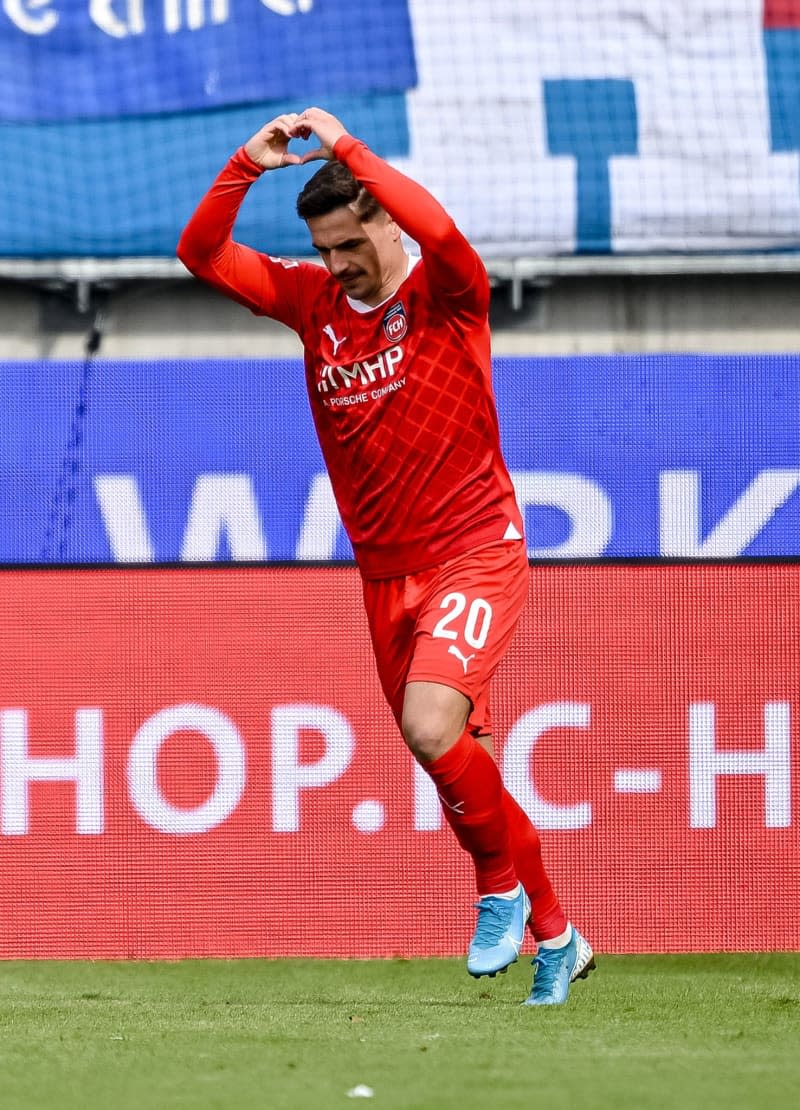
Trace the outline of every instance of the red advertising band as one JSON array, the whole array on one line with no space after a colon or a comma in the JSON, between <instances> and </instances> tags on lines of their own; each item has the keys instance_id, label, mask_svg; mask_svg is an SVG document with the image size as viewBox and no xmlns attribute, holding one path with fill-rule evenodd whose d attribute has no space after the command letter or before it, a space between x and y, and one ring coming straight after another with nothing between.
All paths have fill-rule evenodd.
<instances>
[{"instance_id":1,"label":"red advertising band","mask_svg":"<svg viewBox=\"0 0 800 1110\"><path fill-rule=\"evenodd\" d=\"M229 567L3 570L0 594L0 957L379 956L462 955L471 930L473 893L470 869L444 822L426 779L415 771L378 689L354 568ZM498 749L506 782L541 830L547 867L569 915L603 952L796 949L800 944L799 776L790 775L796 755L800 658L800 564L542 565L531 567L530 604L492 690Z\"/></svg>"}]
</instances>

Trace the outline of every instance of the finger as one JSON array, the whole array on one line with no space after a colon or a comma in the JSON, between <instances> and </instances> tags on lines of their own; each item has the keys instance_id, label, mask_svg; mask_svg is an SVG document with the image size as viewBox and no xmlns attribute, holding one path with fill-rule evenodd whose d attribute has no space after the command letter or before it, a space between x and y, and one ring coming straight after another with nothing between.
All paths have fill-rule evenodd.
<instances>
[{"instance_id":1,"label":"finger","mask_svg":"<svg viewBox=\"0 0 800 1110\"><path fill-rule=\"evenodd\" d=\"M272 125L268 125L268 133L272 135L278 133L282 135L288 140L293 137L293 124L285 122L281 119L273 121Z\"/></svg>"},{"instance_id":2,"label":"finger","mask_svg":"<svg viewBox=\"0 0 800 1110\"><path fill-rule=\"evenodd\" d=\"M268 126L279 130L290 138L298 119L297 113L286 113L274 119Z\"/></svg>"},{"instance_id":3,"label":"finger","mask_svg":"<svg viewBox=\"0 0 800 1110\"><path fill-rule=\"evenodd\" d=\"M300 164L304 164L316 160L330 160L330 154L325 148L321 147L314 150L307 152L300 157Z\"/></svg>"},{"instance_id":4,"label":"finger","mask_svg":"<svg viewBox=\"0 0 800 1110\"><path fill-rule=\"evenodd\" d=\"M288 152L284 152L279 163L278 168L284 168L289 165L298 165L302 164L302 159L296 154Z\"/></svg>"}]
</instances>

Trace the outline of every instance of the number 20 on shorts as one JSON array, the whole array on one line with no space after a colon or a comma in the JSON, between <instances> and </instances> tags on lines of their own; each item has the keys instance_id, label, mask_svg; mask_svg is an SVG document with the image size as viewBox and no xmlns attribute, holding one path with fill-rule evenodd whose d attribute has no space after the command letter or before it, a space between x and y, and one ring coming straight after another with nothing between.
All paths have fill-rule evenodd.
<instances>
[{"instance_id":1,"label":"number 20 on shorts","mask_svg":"<svg viewBox=\"0 0 800 1110\"><path fill-rule=\"evenodd\" d=\"M435 625L431 636L457 640L459 634L457 628L450 627L458 622L466 610L466 617L463 623L463 636L467 645L476 649L483 648L487 640L492 618L492 607L484 598L474 598L468 605L468 599L463 593L454 591L444 595L439 607L448 611Z\"/></svg>"}]
</instances>

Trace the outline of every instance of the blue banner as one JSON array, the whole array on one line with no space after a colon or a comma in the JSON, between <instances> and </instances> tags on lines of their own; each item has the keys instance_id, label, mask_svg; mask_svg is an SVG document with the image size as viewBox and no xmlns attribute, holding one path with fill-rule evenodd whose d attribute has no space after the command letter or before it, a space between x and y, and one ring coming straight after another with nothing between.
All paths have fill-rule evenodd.
<instances>
[{"instance_id":1,"label":"blue banner","mask_svg":"<svg viewBox=\"0 0 800 1110\"><path fill-rule=\"evenodd\" d=\"M0 128L0 164L14 168L14 173L0 175L0 254L15 256L72 256L161 255L174 258L178 236L200 199L230 155L264 123L281 112L301 110L304 103L282 101L207 112L58 124L8 124ZM245 201L235 227L235 238L259 249L280 254L312 255L307 228L295 215L295 197L320 163L314 163L269 176L256 184ZM405 96L385 95L328 98L324 106L383 157L402 155L408 151L409 139ZM57 157L32 157L32 151L57 151Z\"/></svg>"},{"instance_id":2,"label":"blue banner","mask_svg":"<svg viewBox=\"0 0 800 1110\"><path fill-rule=\"evenodd\" d=\"M58 121L164 113L299 97L306 101L344 94L403 93L417 81L407 0L251 0L168 0L151 5L141 0L5 0L0 22L0 119L13 122Z\"/></svg>"},{"instance_id":3,"label":"blue banner","mask_svg":"<svg viewBox=\"0 0 800 1110\"><path fill-rule=\"evenodd\" d=\"M352 557L336 511L311 422L300 360L107 362L88 364L41 362L0 364L5 427L0 447L0 563L172 562L239 559L324 560ZM539 558L621 558L661 556L687 558L783 557L800 555L800 356L610 356L585 358L497 359L495 381L505 452L525 517L529 555Z\"/></svg>"}]
</instances>

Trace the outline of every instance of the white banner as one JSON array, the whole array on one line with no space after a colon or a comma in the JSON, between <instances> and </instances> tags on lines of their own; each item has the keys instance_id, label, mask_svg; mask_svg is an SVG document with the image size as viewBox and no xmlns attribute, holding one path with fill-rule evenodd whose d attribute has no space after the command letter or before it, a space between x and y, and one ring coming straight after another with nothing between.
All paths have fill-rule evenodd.
<instances>
[{"instance_id":1,"label":"white banner","mask_svg":"<svg viewBox=\"0 0 800 1110\"><path fill-rule=\"evenodd\" d=\"M410 158L395 163L430 186L486 256L517 256L590 251L693 251L794 247L800 243L800 168L797 149L788 148L798 124L775 116L782 104L797 117L800 104L800 29L765 29L762 0L545 0L460 0L448 3L410 0L419 84L408 96L411 142Z\"/></svg>"}]
</instances>

